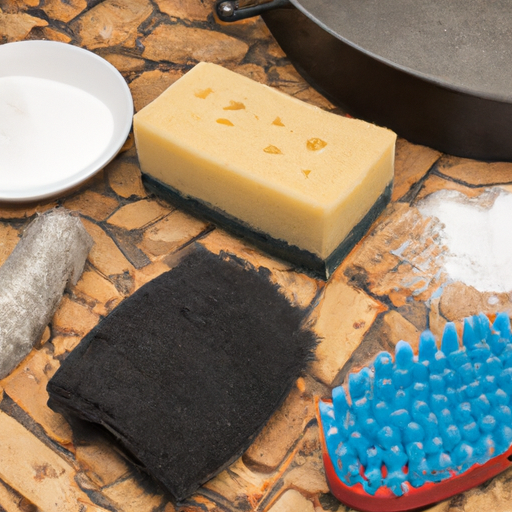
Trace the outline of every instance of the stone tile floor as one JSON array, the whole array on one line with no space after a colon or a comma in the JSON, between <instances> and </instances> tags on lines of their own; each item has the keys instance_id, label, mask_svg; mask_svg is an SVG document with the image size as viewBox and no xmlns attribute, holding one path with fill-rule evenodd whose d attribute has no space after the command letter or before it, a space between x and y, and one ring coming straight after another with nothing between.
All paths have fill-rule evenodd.
<instances>
[{"instance_id":1,"label":"stone tile floor","mask_svg":"<svg viewBox=\"0 0 512 512\"><path fill-rule=\"evenodd\" d=\"M342 383L349 370L363 364L379 350L390 350L400 338L413 342L427 325L438 335L447 320L460 321L464 316L480 312L512 311L509 293L489 293L449 279L440 264L447 249L439 238L439 223L422 215L416 206L421 199L438 190L452 189L474 198L495 185L512 191L512 164L480 162L457 158L399 139L396 154L396 179L392 202L364 240L353 251L327 284L294 271L220 230L182 212L147 193L141 183L135 148L131 136L116 159L104 170L77 189L55 199L37 204L0 205L0 264L8 257L25 227L36 214L60 204L78 212L95 242L81 280L66 295L39 345L12 374L0 382L0 511L62 511L169 512L230 511L314 512L347 510L330 494L324 478L314 406L314 395L328 396L331 386ZM269 267L273 279L293 304L311 309L311 322L322 339L313 364L243 457L181 505L172 505L163 493L97 433L72 427L46 406L46 384L61 362L94 325L141 285L172 267L175 255L194 239L213 252L230 251L257 266ZM302 80L259 19L231 25L218 24L212 16L212 0L0 0L0 43L29 39L51 39L85 47L104 57L120 70L129 84L138 111L200 60L213 61L325 109L343 114ZM467 512L479 510L512 511L512 471L508 471L486 484L431 508L439 512Z\"/></svg>"}]
</instances>

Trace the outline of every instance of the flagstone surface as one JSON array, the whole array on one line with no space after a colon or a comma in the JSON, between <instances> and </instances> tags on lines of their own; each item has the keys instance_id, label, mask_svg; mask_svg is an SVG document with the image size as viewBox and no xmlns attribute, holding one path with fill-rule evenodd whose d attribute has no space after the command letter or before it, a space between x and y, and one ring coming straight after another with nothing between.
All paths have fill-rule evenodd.
<instances>
[{"instance_id":1,"label":"flagstone surface","mask_svg":"<svg viewBox=\"0 0 512 512\"><path fill-rule=\"evenodd\" d=\"M307 512L348 511L329 492L322 466L318 426L314 412L315 397L329 397L331 387L343 383L349 371L365 365L379 350L391 350L401 338L416 344L419 333L428 327L438 336L447 320L459 324L465 315L512 310L511 293L483 292L448 277L439 258L448 251L440 235L440 220L421 216L418 201L439 190L452 189L474 198L495 185L512 192L512 164L479 162L455 157L399 139L396 151L396 175L392 202L327 283L305 276L218 228L184 212L147 192L142 183L132 134L119 154L106 168L78 188L37 204L0 204L0 265L9 256L26 226L37 214L59 205L77 211L95 243L79 283L67 291L43 339L12 374L0 382L0 512L68 512L100 511L123 512ZM120 454L107 438L83 425L71 425L47 407L46 383L82 337L138 287L172 267L193 240L215 253L226 251L258 267L263 265L291 303L306 310L309 322L320 338L315 359L246 453L235 463L205 485L184 503L175 504L154 482ZM50 39L84 47L107 59L122 73L131 90L137 112L202 59L216 63L342 116L343 112L309 86L295 70L259 18L230 25L218 23L212 13L213 0L0 0L0 44L29 39ZM512 511L512 470L481 486L430 508L435 512ZM504 231L511 219L503 219Z\"/></svg>"}]
</instances>

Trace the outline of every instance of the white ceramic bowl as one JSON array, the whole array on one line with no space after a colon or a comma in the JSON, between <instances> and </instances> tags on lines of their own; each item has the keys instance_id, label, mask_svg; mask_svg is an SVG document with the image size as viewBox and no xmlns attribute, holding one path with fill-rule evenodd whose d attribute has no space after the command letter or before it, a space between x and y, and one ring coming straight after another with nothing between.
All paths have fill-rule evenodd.
<instances>
[{"instance_id":1,"label":"white ceramic bowl","mask_svg":"<svg viewBox=\"0 0 512 512\"><path fill-rule=\"evenodd\" d=\"M91 52L68 44L49 41L25 41L0 45L0 202L34 201L54 196L79 184L100 170L114 158L126 140L132 124L133 102L130 91L123 77L109 62Z\"/></svg>"}]
</instances>

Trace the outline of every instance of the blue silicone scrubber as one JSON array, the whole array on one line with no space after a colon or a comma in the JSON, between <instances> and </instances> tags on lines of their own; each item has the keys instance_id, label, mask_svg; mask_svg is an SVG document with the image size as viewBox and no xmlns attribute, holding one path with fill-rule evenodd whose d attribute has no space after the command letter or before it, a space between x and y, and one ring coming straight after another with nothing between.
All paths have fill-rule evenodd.
<instances>
[{"instance_id":1,"label":"blue silicone scrubber","mask_svg":"<svg viewBox=\"0 0 512 512\"><path fill-rule=\"evenodd\" d=\"M380 495L385 487L395 498L463 474L471 468L483 465L509 450L512 440L512 346L510 320L506 314L499 314L492 325L484 314L465 319L461 347L454 323L446 325L439 350L432 332L426 331L420 336L419 353L416 357L410 345L402 340L396 345L394 361L392 355L386 352L379 353L371 366L349 375L347 393L344 387L334 388L331 402L318 402L326 451L339 481L346 487L359 486L370 496Z\"/></svg>"}]
</instances>

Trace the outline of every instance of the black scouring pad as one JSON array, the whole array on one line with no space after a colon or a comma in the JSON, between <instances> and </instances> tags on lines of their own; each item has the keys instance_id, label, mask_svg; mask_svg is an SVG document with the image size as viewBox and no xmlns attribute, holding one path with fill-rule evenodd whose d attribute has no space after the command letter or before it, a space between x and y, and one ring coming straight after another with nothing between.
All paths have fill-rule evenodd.
<instances>
[{"instance_id":1,"label":"black scouring pad","mask_svg":"<svg viewBox=\"0 0 512 512\"><path fill-rule=\"evenodd\" d=\"M288 393L298 375L311 357L316 341L315 334L301 326L304 312L291 306L268 279L268 271L246 268L236 259L216 256L199 248L184 259L173 269L145 285L127 299L95 328L68 357L48 384L51 408L66 415L71 414L102 425L116 437L132 456L179 501L183 499L241 455Z\"/></svg>"}]
</instances>

